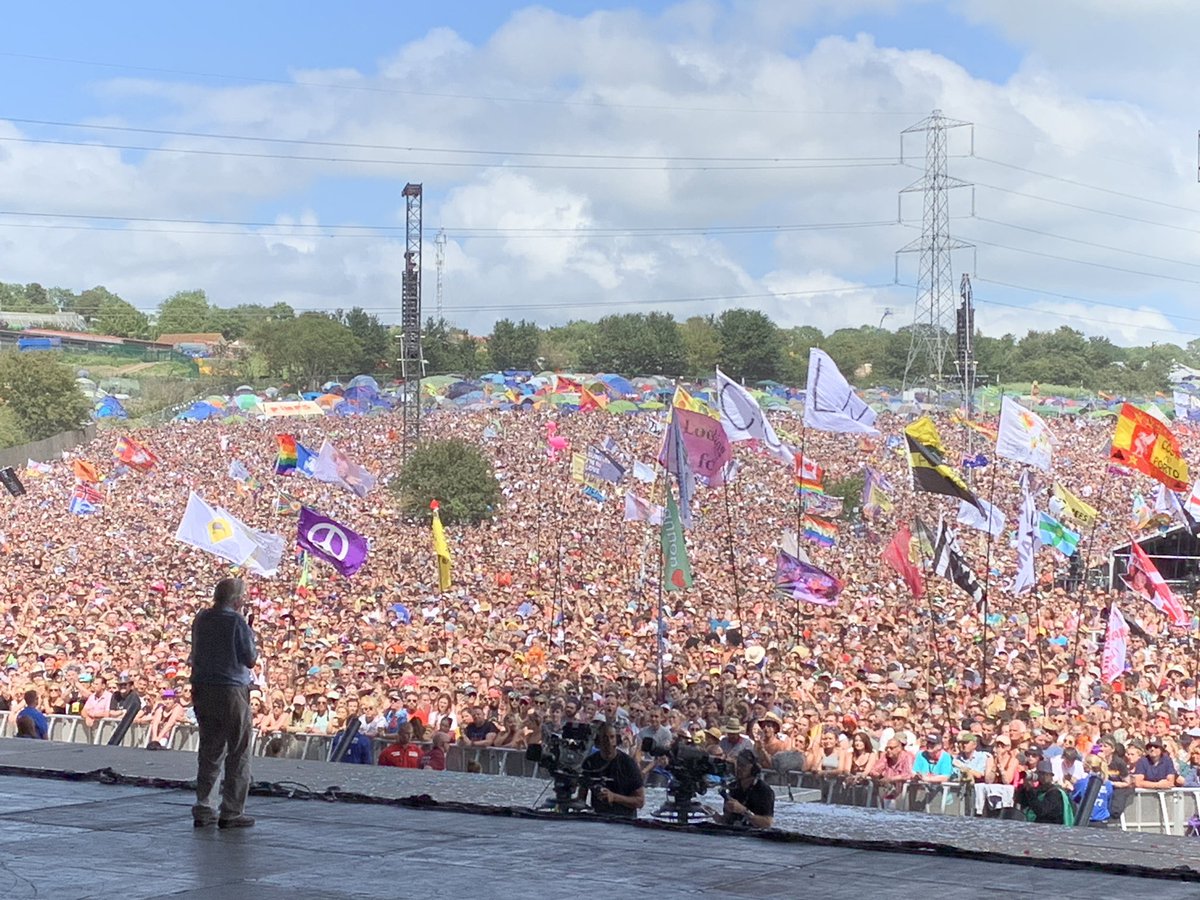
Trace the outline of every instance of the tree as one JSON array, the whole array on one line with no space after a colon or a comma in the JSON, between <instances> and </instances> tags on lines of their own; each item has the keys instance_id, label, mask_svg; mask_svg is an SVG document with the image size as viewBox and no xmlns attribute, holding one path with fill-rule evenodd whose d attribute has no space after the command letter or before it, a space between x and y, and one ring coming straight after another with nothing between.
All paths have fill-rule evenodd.
<instances>
[{"instance_id":1,"label":"tree","mask_svg":"<svg viewBox=\"0 0 1200 900\"><path fill-rule=\"evenodd\" d=\"M535 367L538 355L540 331L536 323L523 320L516 324L506 318L496 322L488 344L488 350L492 367L497 371L512 370L531 370Z\"/></svg>"},{"instance_id":2,"label":"tree","mask_svg":"<svg viewBox=\"0 0 1200 900\"><path fill-rule=\"evenodd\" d=\"M333 377L351 374L362 354L362 346L346 326L321 313L306 313L298 317L278 322L262 322L249 338L261 352L271 372L313 388Z\"/></svg>"},{"instance_id":3,"label":"tree","mask_svg":"<svg viewBox=\"0 0 1200 900\"><path fill-rule=\"evenodd\" d=\"M81 317L90 325L99 314L100 306L107 300L112 299L121 300L118 296L103 286L95 286L84 291L74 299L68 311L73 312Z\"/></svg>"},{"instance_id":4,"label":"tree","mask_svg":"<svg viewBox=\"0 0 1200 900\"><path fill-rule=\"evenodd\" d=\"M0 401L13 415L18 426L30 440L36 440L79 427L89 417L90 405L76 383L73 369L63 363L59 355L51 353L0 351Z\"/></svg>"},{"instance_id":5,"label":"tree","mask_svg":"<svg viewBox=\"0 0 1200 900\"><path fill-rule=\"evenodd\" d=\"M101 301L94 323L97 330L103 334L121 337L145 339L149 332L149 321L147 316L116 295L107 297Z\"/></svg>"},{"instance_id":6,"label":"tree","mask_svg":"<svg viewBox=\"0 0 1200 900\"><path fill-rule=\"evenodd\" d=\"M582 320L574 320L565 325L542 330L539 343L539 358L535 361L537 370L578 371L583 368L581 361L596 334L596 323Z\"/></svg>"},{"instance_id":7,"label":"tree","mask_svg":"<svg viewBox=\"0 0 1200 900\"><path fill-rule=\"evenodd\" d=\"M413 518L429 518L431 500L438 500L441 518L444 524L475 523L493 516L500 499L500 489L491 463L475 445L459 440L442 440L423 444L410 453L397 478L392 483L403 513Z\"/></svg>"},{"instance_id":8,"label":"tree","mask_svg":"<svg viewBox=\"0 0 1200 900\"><path fill-rule=\"evenodd\" d=\"M452 327L443 319L434 320L431 316L427 321L422 336L422 354L425 360L425 372L429 375L457 373L467 376L478 372L476 356L477 344L466 330Z\"/></svg>"},{"instance_id":9,"label":"tree","mask_svg":"<svg viewBox=\"0 0 1200 900\"><path fill-rule=\"evenodd\" d=\"M30 310L52 312L57 310L48 290L39 283L34 282L26 285L24 291L27 305Z\"/></svg>"},{"instance_id":10,"label":"tree","mask_svg":"<svg viewBox=\"0 0 1200 900\"><path fill-rule=\"evenodd\" d=\"M745 309L732 309L722 313L716 321L721 338L720 366L728 376L750 382L778 378L783 354L783 344L779 328L762 311Z\"/></svg>"},{"instance_id":11,"label":"tree","mask_svg":"<svg viewBox=\"0 0 1200 900\"><path fill-rule=\"evenodd\" d=\"M693 378L712 377L718 364L721 349L720 336L714 316L692 316L678 326L685 357L685 374Z\"/></svg>"},{"instance_id":12,"label":"tree","mask_svg":"<svg viewBox=\"0 0 1200 900\"><path fill-rule=\"evenodd\" d=\"M592 340L581 357L581 365L590 371L619 373L625 375L668 375L677 376L683 373L687 364L685 349L677 324L671 314L651 313L647 314L626 314L605 316L598 321Z\"/></svg>"},{"instance_id":13,"label":"tree","mask_svg":"<svg viewBox=\"0 0 1200 900\"><path fill-rule=\"evenodd\" d=\"M875 326L866 325L856 328L845 328L836 330L823 341L821 347L827 352L847 378L858 381L871 382L875 376L875 367L886 361L891 333ZM855 376L860 369L864 374L860 377Z\"/></svg>"},{"instance_id":14,"label":"tree","mask_svg":"<svg viewBox=\"0 0 1200 900\"><path fill-rule=\"evenodd\" d=\"M803 386L806 382L810 349L814 347L821 347L825 336L820 330L812 326L805 325L792 328L782 334L784 355L781 365L781 381L794 386Z\"/></svg>"},{"instance_id":15,"label":"tree","mask_svg":"<svg viewBox=\"0 0 1200 900\"><path fill-rule=\"evenodd\" d=\"M156 335L169 334L189 334L202 333L209 324L209 306L206 294L203 290L178 291L160 304L154 330Z\"/></svg>"},{"instance_id":16,"label":"tree","mask_svg":"<svg viewBox=\"0 0 1200 900\"><path fill-rule=\"evenodd\" d=\"M393 341L387 327L381 324L377 316L368 313L358 306L343 314L339 309L337 317L350 331L359 342L362 348L362 354L357 366L359 373L371 373L381 369L389 369L394 356Z\"/></svg>"}]
</instances>

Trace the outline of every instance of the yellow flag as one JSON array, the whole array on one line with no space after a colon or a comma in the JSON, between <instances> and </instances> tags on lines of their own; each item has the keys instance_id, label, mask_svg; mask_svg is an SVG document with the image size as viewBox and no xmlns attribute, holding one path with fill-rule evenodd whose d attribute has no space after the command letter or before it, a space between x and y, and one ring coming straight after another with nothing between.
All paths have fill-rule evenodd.
<instances>
[{"instance_id":1,"label":"yellow flag","mask_svg":"<svg viewBox=\"0 0 1200 900\"><path fill-rule=\"evenodd\" d=\"M696 412L716 418L715 411L707 404L703 401L694 397L681 386L677 386L672 401L672 407L682 408L692 412Z\"/></svg>"},{"instance_id":2,"label":"yellow flag","mask_svg":"<svg viewBox=\"0 0 1200 900\"><path fill-rule=\"evenodd\" d=\"M1094 525L1098 516L1098 510L1091 506L1074 495L1059 483L1054 483L1054 493L1066 506L1078 523L1086 527L1090 527Z\"/></svg>"},{"instance_id":3,"label":"yellow flag","mask_svg":"<svg viewBox=\"0 0 1200 900\"><path fill-rule=\"evenodd\" d=\"M433 512L432 527L433 545L437 560L439 586L441 593L450 590L452 584L451 577L451 557L438 510L437 500L431 504Z\"/></svg>"}]
</instances>

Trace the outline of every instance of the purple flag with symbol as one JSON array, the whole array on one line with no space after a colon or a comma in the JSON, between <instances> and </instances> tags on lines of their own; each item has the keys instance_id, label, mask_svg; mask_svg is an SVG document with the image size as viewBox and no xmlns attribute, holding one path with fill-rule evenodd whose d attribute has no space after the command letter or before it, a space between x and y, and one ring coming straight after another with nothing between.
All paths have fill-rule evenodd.
<instances>
[{"instance_id":1,"label":"purple flag with symbol","mask_svg":"<svg viewBox=\"0 0 1200 900\"><path fill-rule=\"evenodd\" d=\"M354 575L365 561L368 553L368 544L366 539L342 524L307 507L302 507L299 516L297 542L304 550L335 567L341 575L348 577Z\"/></svg>"}]
</instances>

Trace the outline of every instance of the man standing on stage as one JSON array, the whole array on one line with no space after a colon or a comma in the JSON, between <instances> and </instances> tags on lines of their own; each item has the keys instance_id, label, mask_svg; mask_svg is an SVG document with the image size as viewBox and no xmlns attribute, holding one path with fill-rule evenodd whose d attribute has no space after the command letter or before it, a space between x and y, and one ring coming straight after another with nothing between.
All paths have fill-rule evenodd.
<instances>
[{"instance_id":1,"label":"man standing on stage","mask_svg":"<svg viewBox=\"0 0 1200 900\"><path fill-rule=\"evenodd\" d=\"M212 606L197 613L192 626L191 677L195 713L200 732L197 777L197 801L192 810L194 827L203 827L215 823L221 828L253 827L255 820L243 812L250 781L250 748L252 728L249 695L252 679L251 668L257 661L257 651L252 630L240 611L245 586L240 578L224 578L216 585ZM223 763L224 771L219 814L214 803Z\"/></svg>"}]
</instances>

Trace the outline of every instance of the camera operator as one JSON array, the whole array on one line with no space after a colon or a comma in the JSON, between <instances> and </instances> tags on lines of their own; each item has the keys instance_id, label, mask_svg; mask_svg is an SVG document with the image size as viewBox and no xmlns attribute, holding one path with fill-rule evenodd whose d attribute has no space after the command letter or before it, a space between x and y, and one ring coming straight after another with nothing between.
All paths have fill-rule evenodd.
<instances>
[{"instance_id":1,"label":"camera operator","mask_svg":"<svg viewBox=\"0 0 1200 900\"><path fill-rule=\"evenodd\" d=\"M618 748L616 726L607 722L598 726L595 738L596 752L589 756L582 765L582 774L586 782L580 789L580 799L590 790L592 807L596 814L617 817L634 818L645 802L644 784L641 772L631 756Z\"/></svg>"},{"instance_id":2,"label":"camera operator","mask_svg":"<svg viewBox=\"0 0 1200 900\"><path fill-rule=\"evenodd\" d=\"M737 754L735 765L735 783L726 794L723 814L718 819L720 823L731 825L739 824L762 829L770 828L773 824L775 795L773 789L762 780L760 768L753 750L744 750Z\"/></svg>"}]
</instances>

